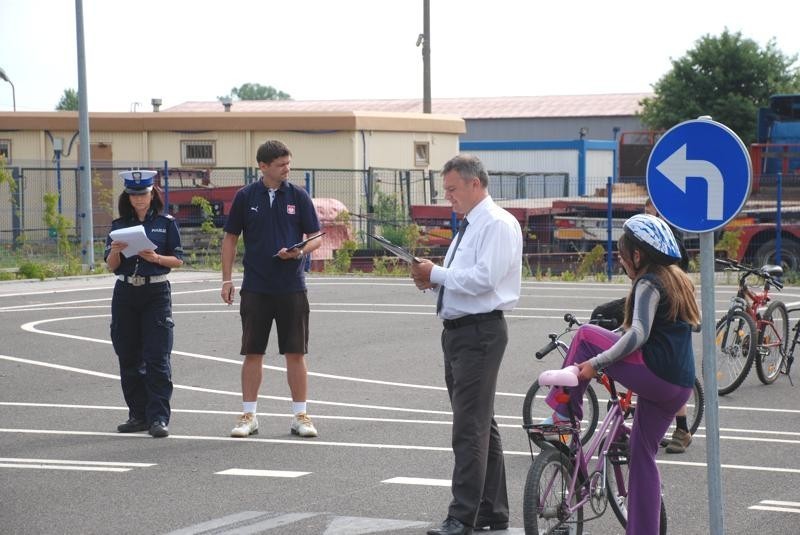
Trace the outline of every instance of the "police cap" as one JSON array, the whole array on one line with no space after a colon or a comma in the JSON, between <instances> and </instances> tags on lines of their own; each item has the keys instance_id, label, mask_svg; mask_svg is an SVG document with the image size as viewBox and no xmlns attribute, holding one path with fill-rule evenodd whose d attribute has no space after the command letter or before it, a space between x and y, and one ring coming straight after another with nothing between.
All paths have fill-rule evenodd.
<instances>
[{"instance_id":1,"label":"police cap","mask_svg":"<svg viewBox=\"0 0 800 535\"><path fill-rule=\"evenodd\" d=\"M120 172L120 177L124 179L125 192L131 195L139 195L148 193L152 190L154 183L154 178L158 171L148 170L132 170Z\"/></svg>"}]
</instances>

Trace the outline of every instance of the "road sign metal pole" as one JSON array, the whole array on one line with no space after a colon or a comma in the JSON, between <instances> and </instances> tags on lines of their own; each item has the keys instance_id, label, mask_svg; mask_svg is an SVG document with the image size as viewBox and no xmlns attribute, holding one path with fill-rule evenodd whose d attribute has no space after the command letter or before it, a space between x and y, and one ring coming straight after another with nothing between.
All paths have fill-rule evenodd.
<instances>
[{"instance_id":1,"label":"road sign metal pole","mask_svg":"<svg viewBox=\"0 0 800 535\"><path fill-rule=\"evenodd\" d=\"M649 194L657 210L671 224L684 231L699 233L701 254L701 289L703 368L703 378L706 397L707 475L709 503L709 534L720 535L724 533L723 517L724 512L721 488L719 438L719 413L716 368L714 270L714 254L713 231L724 226L739 213L749 196L752 182L752 168L748 150L739 137L729 128L712 120L708 115L695 120L683 122L663 134L653 148L648 163L646 180Z\"/></svg>"},{"instance_id":2,"label":"road sign metal pole","mask_svg":"<svg viewBox=\"0 0 800 535\"><path fill-rule=\"evenodd\" d=\"M612 199L612 177L607 177L607 277L610 282L612 278L613 260L613 254L612 250L613 244L613 231L612 226L613 222Z\"/></svg>"},{"instance_id":3,"label":"road sign metal pole","mask_svg":"<svg viewBox=\"0 0 800 535\"><path fill-rule=\"evenodd\" d=\"M715 317L714 245L713 232L704 232L699 234L700 240L701 274L701 303L702 315L703 381L705 393L706 443L709 516L710 535L723 535L725 531L723 524L723 502L721 488L719 433L719 410L716 374Z\"/></svg>"},{"instance_id":4,"label":"road sign metal pole","mask_svg":"<svg viewBox=\"0 0 800 535\"><path fill-rule=\"evenodd\" d=\"M776 207L776 241L775 264L780 266L782 263L782 219L781 215L782 211L782 175L779 171L777 175L777 180L776 189L777 193L776 200L777 200Z\"/></svg>"}]
</instances>

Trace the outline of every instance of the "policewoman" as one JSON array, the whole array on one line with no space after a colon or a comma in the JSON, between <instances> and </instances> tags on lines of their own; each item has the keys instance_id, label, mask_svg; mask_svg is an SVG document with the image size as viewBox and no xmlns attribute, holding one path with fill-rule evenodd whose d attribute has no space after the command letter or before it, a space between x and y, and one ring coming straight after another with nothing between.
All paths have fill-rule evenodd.
<instances>
[{"instance_id":1,"label":"policewoman","mask_svg":"<svg viewBox=\"0 0 800 535\"><path fill-rule=\"evenodd\" d=\"M170 403L172 391L170 356L173 345L173 328L171 290L168 275L171 269L181 266L183 253L178 226L173 216L161 213L164 206L158 191L153 188L156 171L138 170L119 173L125 185L118 202L119 218L112 221L112 230L142 225L146 235L156 247L126 256L122 253L128 243L113 240L110 236L106 239L105 258L108 269L117 275L112 302L111 337L114 349L119 359L121 383L124 398L129 410L127 421L116 428L120 433L129 433L147 430L155 439L169 435Z\"/></svg>"}]
</instances>

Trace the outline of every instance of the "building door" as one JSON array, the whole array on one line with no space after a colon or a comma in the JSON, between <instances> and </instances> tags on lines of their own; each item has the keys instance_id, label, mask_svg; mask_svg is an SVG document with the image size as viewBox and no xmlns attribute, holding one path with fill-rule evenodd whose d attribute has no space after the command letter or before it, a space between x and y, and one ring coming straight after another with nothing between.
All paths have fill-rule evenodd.
<instances>
[{"instance_id":1,"label":"building door","mask_svg":"<svg viewBox=\"0 0 800 535\"><path fill-rule=\"evenodd\" d=\"M115 201L113 184L116 174L113 170L113 154L111 144L99 142L101 143L92 143L90 148L92 192L92 212L94 232L94 236L103 236L110 231L111 223L114 217Z\"/></svg>"}]
</instances>

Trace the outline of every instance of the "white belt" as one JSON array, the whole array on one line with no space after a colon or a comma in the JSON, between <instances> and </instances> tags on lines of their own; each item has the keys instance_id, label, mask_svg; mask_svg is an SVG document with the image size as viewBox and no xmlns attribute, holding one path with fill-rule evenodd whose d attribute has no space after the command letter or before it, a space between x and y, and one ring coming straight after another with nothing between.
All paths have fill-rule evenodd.
<instances>
[{"instance_id":1,"label":"white belt","mask_svg":"<svg viewBox=\"0 0 800 535\"><path fill-rule=\"evenodd\" d=\"M162 275L148 276L135 275L133 276L117 275L118 280L129 283L134 286L141 286L147 284L151 284L164 282L168 281L168 277L167 273Z\"/></svg>"}]
</instances>

